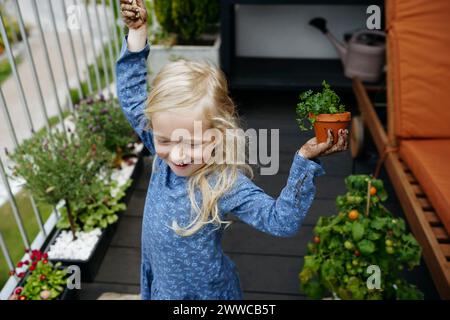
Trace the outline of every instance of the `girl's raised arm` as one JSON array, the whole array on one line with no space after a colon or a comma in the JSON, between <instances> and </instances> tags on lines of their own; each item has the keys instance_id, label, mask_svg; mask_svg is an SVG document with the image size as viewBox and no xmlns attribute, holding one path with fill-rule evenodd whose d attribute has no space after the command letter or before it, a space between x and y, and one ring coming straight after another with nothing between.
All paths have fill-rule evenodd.
<instances>
[{"instance_id":1,"label":"girl's raised arm","mask_svg":"<svg viewBox=\"0 0 450 320\"><path fill-rule=\"evenodd\" d=\"M243 175L240 176L236 185L227 195L222 198L220 206L223 212L231 212L243 221L259 230L276 236L285 237L292 236L296 234L314 199L316 189L314 183L314 177L326 174L321 165L296 153L293 161L288 179L287 184L283 189L279 197L275 199L265 193L261 188L257 186L248 178Z\"/></svg>"},{"instance_id":2,"label":"girl's raised arm","mask_svg":"<svg viewBox=\"0 0 450 320\"><path fill-rule=\"evenodd\" d=\"M155 152L152 134L148 129L148 120L144 114L145 103L147 99L147 59L150 51L150 47L147 40L146 10L142 3L142 0L138 0L137 4L128 4L130 0L121 0L121 10L123 18L129 29L128 35L123 39L122 50L116 64L117 92L119 102L125 115L130 123L152 155Z\"/></svg>"}]
</instances>

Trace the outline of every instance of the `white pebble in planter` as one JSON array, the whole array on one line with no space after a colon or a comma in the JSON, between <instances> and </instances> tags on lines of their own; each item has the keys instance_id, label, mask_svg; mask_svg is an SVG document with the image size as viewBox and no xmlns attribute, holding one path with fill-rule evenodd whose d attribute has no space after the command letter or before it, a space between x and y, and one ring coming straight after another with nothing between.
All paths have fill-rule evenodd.
<instances>
[{"instance_id":1,"label":"white pebble in planter","mask_svg":"<svg viewBox=\"0 0 450 320\"><path fill-rule=\"evenodd\" d=\"M49 259L56 260L79 260L84 261L88 260L99 239L102 232L100 228L97 228L89 232L79 231L76 232L77 238L74 242L73 236L70 231L62 231L58 236L55 241L50 247L48 253Z\"/></svg>"}]
</instances>

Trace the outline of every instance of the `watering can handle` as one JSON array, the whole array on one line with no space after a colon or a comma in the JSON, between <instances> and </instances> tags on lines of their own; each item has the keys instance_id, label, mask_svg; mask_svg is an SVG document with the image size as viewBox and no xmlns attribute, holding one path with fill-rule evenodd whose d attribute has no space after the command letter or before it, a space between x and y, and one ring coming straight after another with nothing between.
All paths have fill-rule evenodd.
<instances>
[{"instance_id":1,"label":"watering can handle","mask_svg":"<svg viewBox=\"0 0 450 320\"><path fill-rule=\"evenodd\" d=\"M350 42L352 42L356 40L358 36L364 33L376 34L381 36L386 37L386 33L384 31L376 30L368 30L363 29L359 30L353 34L350 40Z\"/></svg>"}]
</instances>

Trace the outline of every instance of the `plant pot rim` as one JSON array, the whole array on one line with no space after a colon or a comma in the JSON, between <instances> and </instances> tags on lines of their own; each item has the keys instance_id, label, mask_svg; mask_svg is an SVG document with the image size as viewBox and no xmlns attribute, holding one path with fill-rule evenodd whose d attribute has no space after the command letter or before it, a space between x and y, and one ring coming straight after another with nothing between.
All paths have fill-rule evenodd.
<instances>
[{"instance_id":1,"label":"plant pot rim","mask_svg":"<svg viewBox=\"0 0 450 320\"><path fill-rule=\"evenodd\" d=\"M161 50L165 51L170 50L178 50L193 51L206 50L215 49L219 50L222 40L221 42L221 37L220 33L215 33L213 34L207 34L212 37L211 38L212 43L210 45L202 44L204 45L186 44L175 44L171 45L163 44L155 43L157 44L151 44L152 49L155 50Z\"/></svg>"},{"instance_id":2,"label":"plant pot rim","mask_svg":"<svg viewBox=\"0 0 450 320\"><path fill-rule=\"evenodd\" d=\"M315 121L324 122L347 122L351 121L351 112L347 111L346 112L330 114L321 114L315 115L311 113L309 115L310 118L315 118Z\"/></svg>"}]
</instances>

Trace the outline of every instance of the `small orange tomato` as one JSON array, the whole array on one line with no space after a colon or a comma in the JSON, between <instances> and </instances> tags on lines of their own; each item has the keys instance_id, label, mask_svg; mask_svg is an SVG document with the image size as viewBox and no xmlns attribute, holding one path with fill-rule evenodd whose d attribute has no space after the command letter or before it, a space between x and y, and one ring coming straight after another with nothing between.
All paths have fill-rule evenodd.
<instances>
[{"instance_id":1,"label":"small orange tomato","mask_svg":"<svg viewBox=\"0 0 450 320\"><path fill-rule=\"evenodd\" d=\"M375 187L371 187L370 190L370 195L373 196L377 193L377 189Z\"/></svg>"},{"instance_id":2,"label":"small orange tomato","mask_svg":"<svg viewBox=\"0 0 450 320\"><path fill-rule=\"evenodd\" d=\"M348 213L348 217L350 220L354 220L358 219L359 215L359 212L356 210L352 210Z\"/></svg>"},{"instance_id":3,"label":"small orange tomato","mask_svg":"<svg viewBox=\"0 0 450 320\"><path fill-rule=\"evenodd\" d=\"M313 241L314 243L319 244L320 242L320 237L318 236L314 236Z\"/></svg>"}]
</instances>

